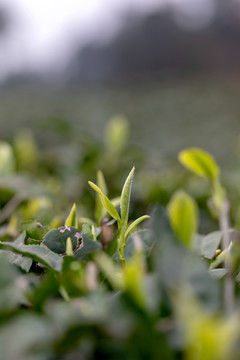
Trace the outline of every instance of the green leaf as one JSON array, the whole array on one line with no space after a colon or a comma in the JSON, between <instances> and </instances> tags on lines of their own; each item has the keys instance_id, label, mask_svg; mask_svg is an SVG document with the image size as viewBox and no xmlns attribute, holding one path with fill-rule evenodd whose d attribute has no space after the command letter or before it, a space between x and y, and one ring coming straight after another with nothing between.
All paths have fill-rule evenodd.
<instances>
[{"instance_id":1,"label":"green leaf","mask_svg":"<svg viewBox=\"0 0 240 360\"><path fill-rule=\"evenodd\" d=\"M30 272L29 271L32 265L32 259L28 257L20 255L21 254L16 254L12 252L9 252L9 255L8 260L11 264L15 264L16 265L26 272Z\"/></svg>"},{"instance_id":2,"label":"green leaf","mask_svg":"<svg viewBox=\"0 0 240 360\"><path fill-rule=\"evenodd\" d=\"M116 152L120 153L124 148L126 146L129 135L129 125L128 121L125 117L121 115L117 115L112 118L108 123L105 130L105 142L110 152Z\"/></svg>"},{"instance_id":3,"label":"green leaf","mask_svg":"<svg viewBox=\"0 0 240 360\"><path fill-rule=\"evenodd\" d=\"M18 132L14 139L14 151L18 170L25 171L29 171L31 172L32 170L37 168L39 158L38 149L34 138L32 132L27 129L24 130L19 132Z\"/></svg>"},{"instance_id":4,"label":"green leaf","mask_svg":"<svg viewBox=\"0 0 240 360\"><path fill-rule=\"evenodd\" d=\"M76 228L78 228L78 222L77 213L76 204L74 203L68 216L65 222L65 226L72 226Z\"/></svg>"},{"instance_id":5,"label":"green leaf","mask_svg":"<svg viewBox=\"0 0 240 360\"><path fill-rule=\"evenodd\" d=\"M90 238L94 237L93 236L92 231L92 226L89 224L83 224L82 229L83 234L89 237Z\"/></svg>"},{"instance_id":6,"label":"green leaf","mask_svg":"<svg viewBox=\"0 0 240 360\"><path fill-rule=\"evenodd\" d=\"M205 236L202 240L202 254L205 258L210 259L212 259L215 255L218 248L221 242L222 236L222 231L215 231Z\"/></svg>"},{"instance_id":7,"label":"green leaf","mask_svg":"<svg viewBox=\"0 0 240 360\"><path fill-rule=\"evenodd\" d=\"M190 247L192 243L194 234L196 234L197 229L198 217L198 213L197 206L194 200L187 194L181 190L175 193L172 197L168 206L168 211L172 227L179 239L188 247Z\"/></svg>"},{"instance_id":8,"label":"green leaf","mask_svg":"<svg viewBox=\"0 0 240 360\"><path fill-rule=\"evenodd\" d=\"M209 267L209 270L212 270L216 268L224 262L229 255L230 254L230 250L231 249L227 248L218 255L215 260L212 261Z\"/></svg>"},{"instance_id":9,"label":"green leaf","mask_svg":"<svg viewBox=\"0 0 240 360\"><path fill-rule=\"evenodd\" d=\"M131 223L127 229L126 233L125 234L125 238L126 240L128 236L135 227L143 221L151 217L147 215L143 215L145 216L142 216L137 219L132 223Z\"/></svg>"},{"instance_id":10,"label":"green leaf","mask_svg":"<svg viewBox=\"0 0 240 360\"><path fill-rule=\"evenodd\" d=\"M115 197L117 198L114 198L110 200L114 207L117 208L120 204L120 197ZM102 218L106 217L107 212L105 208L102 207L102 212L100 218L100 219L104 219ZM101 199L98 196L99 200Z\"/></svg>"},{"instance_id":11,"label":"green leaf","mask_svg":"<svg viewBox=\"0 0 240 360\"><path fill-rule=\"evenodd\" d=\"M11 174L13 173L16 167L14 155L12 147L6 142L2 141L0 141L0 172L1 176L3 173L4 175Z\"/></svg>"},{"instance_id":12,"label":"green leaf","mask_svg":"<svg viewBox=\"0 0 240 360\"><path fill-rule=\"evenodd\" d=\"M107 195L108 193L108 191L104 176L101 170L98 170L97 173L97 184L99 188L100 188L103 193Z\"/></svg>"},{"instance_id":13,"label":"green leaf","mask_svg":"<svg viewBox=\"0 0 240 360\"><path fill-rule=\"evenodd\" d=\"M106 183L102 172L99 170L97 173L97 185L102 192L107 195L108 193ZM103 205L99 196L97 196L96 200L95 217L96 221L99 226L100 222L102 215L103 209Z\"/></svg>"},{"instance_id":14,"label":"green leaf","mask_svg":"<svg viewBox=\"0 0 240 360\"><path fill-rule=\"evenodd\" d=\"M19 245L12 242L0 242L0 249L13 251L15 253L23 255L32 259L37 262L41 263L42 265L46 266L52 270L59 272L61 271L62 263L62 259L61 257L45 247L40 245L25 245L23 244Z\"/></svg>"},{"instance_id":15,"label":"green leaf","mask_svg":"<svg viewBox=\"0 0 240 360\"><path fill-rule=\"evenodd\" d=\"M72 247L74 251L78 248L82 241L82 232L79 230L71 226L70 227L64 226L66 227L61 227L58 229L54 229L48 232L45 236L43 242L43 244L49 248L49 249L58 254L65 254L66 250L67 242L68 237L70 237L72 242Z\"/></svg>"},{"instance_id":16,"label":"green leaf","mask_svg":"<svg viewBox=\"0 0 240 360\"><path fill-rule=\"evenodd\" d=\"M102 246L100 242L92 240L85 235L83 235L83 239L81 244L79 248L74 254L75 257L80 260L85 261L88 254L98 251L102 249Z\"/></svg>"},{"instance_id":17,"label":"green leaf","mask_svg":"<svg viewBox=\"0 0 240 360\"><path fill-rule=\"evenodd\" d=\"M224 277L228 272L228 270L224 268L219 268L221 269L217 269L209 270L209 273L214 280L218 280Z\"/></svg>"},{"instance_id":18,"label":"green leaf","mask_svg":"<svg viewBox=\"0 0 240 360\"><path fill-rule=\"evenodd\" d=\"M18 280L21 275L20 271L14 266L9 263L8 256L8 252L0 251L0 295L1 293L0 300L0 317L2 321L2 316L5 311L8 319L8 311L15 310L19 304L25 303L25 298L24 293L27 288L27 283L24 284L19 281ZM2 347L1 350L1 354L0 358L2 358Z\"/></svg>"},{"instance_id":19,"label":"green leaf","mask_svg":"<svg viewBox=\"0 0 240 360\"><path fill-rule=\"evenodd\" d=\"M96 185L90 181L89 180L89 185L99 194L102 204L104 207L113 218L117 220L120 225L121 223L121 219L117 211L111 202L107 197L108 196L104 195L100 188Z\"/></svg>"},{"instance_id":20,"label":"green leaf","mask_svg":"<svg viewBox=\"0 0 240 360\"><path fill-rule=\"evenodd\" d=\"M209 153L200 149L196 148L191 148L180 152L179 155L179 161L187 168L196 174L200 176L210 178L211 180L215 180L218 178L219 174L219 168L214 159Z\"/></svg>"},{"instance_id":21,"label":"green leaf","mask_svg":"<svg viewBox=\"0 0 240 360\"><path fill-rule=\"evenodd\" d=\"M135 169L135 167L133 167L128 176L126 180L122 190L120 202L121 216L122 221L123 225L127 226L128 218L129 207L131 191L132 181Z\"/></svg>"},{"instance_id":22,"label":"green leaf","mask_svg":"<svg viewBox=\"0 0 240 360\"><path fill-rule=\"evenodd\" d=\"M146 288L146 283L144 277L144 270L145 272L143 258L141 253L135 252L132 257L129 261L128 260L122 270L122 274L125 291L130 295L136 304L142 308L145 308L146 304L147 297Z\"/></svg>"},{"instance_id":23,"label":"green leaf","mask_svg":"<svg viewBox=\"0 0 240 360\"><path fill-rule=\"evenodd\" d=\"M9 251L8 261L12 264L14 264L16 265L26 272L29 272L30 269L33 261L31 258L23 256L19 254L14 253L11 251ZM24 244L25 239L26 235L26 232L24 232L20 234L17 239L14 240L14 244L20 245Z\"/></svg>"},{"instance_id":24,"label":"green leaf","mask_svg":"<svg viewBox=\"0 0 240 360\"><path fill-rule=\"evenodd\" d=\"M22 223L22 230L26 232L27 237L29 237L36 240L42 240L44 236L48 231L48 229L46 226L40 225L42 224L38 221L34 220L30 220Z\"/></svg>"},{"instance_id":25,"label":"green leaf","mask_svg":"<svg viewBox=\"0 0 240 360\"><path fill-rule=\"evenodd\" d=\"M73 253L72 242L70 237L67 238L66 249L66 255L71 257L71 256L75 255Z\"/></svg>"}]
</instances>

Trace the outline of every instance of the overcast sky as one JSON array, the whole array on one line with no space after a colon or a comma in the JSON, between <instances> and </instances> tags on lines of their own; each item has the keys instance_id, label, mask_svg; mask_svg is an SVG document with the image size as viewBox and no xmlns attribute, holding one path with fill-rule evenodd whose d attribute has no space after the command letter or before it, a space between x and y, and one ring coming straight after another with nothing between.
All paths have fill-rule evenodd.
<instances>
[{"instance_id":1,"label":"overcast sky","mask_svg":"<svg viewBox=\"0 0 240 360\"><path fill-rule=\"evenodd\" d=\"M26 69L39 72L49 70L53 71L56 58L59 67L57 71L64 65L71 55L74 43L83 44L91 40L108 41L115 35L122 25L123 14L128 8L141 13L151 12L170 4L175 6L176 10L176 18L184 24L187 16L187 18L197 23L198 19L206 21L210 18L213 12L213 0L60 0L0 0L0 4L12 11L15 23L7 37L0 39L0 81L5 79L8 75Z\"/></svg>"}]
</instances>

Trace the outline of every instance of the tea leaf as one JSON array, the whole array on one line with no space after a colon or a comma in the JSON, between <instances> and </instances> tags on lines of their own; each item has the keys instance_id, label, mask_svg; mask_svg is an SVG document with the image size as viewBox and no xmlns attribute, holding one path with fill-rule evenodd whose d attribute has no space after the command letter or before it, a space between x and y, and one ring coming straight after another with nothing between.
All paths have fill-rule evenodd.
<instances>
[{"instance_id":1,"label":"tea leaf","mask_svg":"<svg viewBox=\"0 0 240 360\"><path fill-rule=\"evenodd\" d=\"M128 220L128 216L130 199L131 190L133 175L134 175L135 167L133 167L128 176L126 180L122 190L120 203L121 213L121 217L123 225L127 225Z\"/></svg>"},{"instance_id":2,"label":"tea leaf","mask_svg":"<svg viewBox=\"0 0 240 360\"><path fill-rule=\"evenodd\" d=\"M222 237L222 231L215 231L205 236L202 240L202 254L205 258L210 259L212 259L214 256L220 244Z\"/></svg>"},{"instance_id":3,"label":"tea leaf","mask_svg":"<svg viewBox=\"0 0 240 360\"><path fill-rule=\"evenodd\" d=\"M137 219L132 223L129 226L125 234L125 238L126 240L128 236L133 229L139 224L143 221L151 217L147 215L143 215L145 216L142 216Z\"/></svg>"},{"instance_id":4,"label":"tea leaf","mask_svg":"<svg viewBox=\"0 0 240 360\"><path fill-rule=\"evenodd\" d=\"M103 209L104 209L100 198L101 197L97 196L96 201L95 214L95 218L98 225L100 224L100 221L102 217ZM102 172L99 170L97 173L97 185L103 193L107 195L108 194L107 189L106 183Z\"/></svg>"},{"instance_id":5,"label":"tea leaf","mask_svg":"<svg viewBox=\"0 0 240 360\"><path fill-rule=\"evenodd\" d=\"M15 161L14 154L12 148L7 142L1 141L0 142L0 174L4 174L4 175L8 174L12 174L14 171L16 166Z\"/></svg>"},{"instance_id":6,"label":"tea leaf","mask_svg":"<svg viewBox=\"0 0 240 360\"><path fill-rule=\"evenodd\" d=\"M207 152L197 148L191 148L180 152L179 155L179 161L187 168L196 174L200 176L210 178L211 180L215 180L218 178L219 174L219 169L213 157Z\"/></svg>"},{"instance_id":7,"label":"tea leaf","mask_svg":"<svg viewBox=\"0 0 240 360\"><path fill-rule=\"evenodd\" d=\"M193 239L193 235L196 233L198 220L197 206L194 200L187 194L183 191L180 190L175 193L171 199L168 207L168 211L170 219L171 224L173 229L179 238L186 246L190 247Z\"/></svg>"},{"instance_id":8,"label":"tea leaf","mask_svg":"<svg viewBox=\"0 0 240 360\"><path fill-rule=\"evenodd\" d=\"M44 236L48 231L48 229L46 226L42 226L40 222L35 220L31 220L29 221L23 222L22 226L22 230L24 230L25 231L27 236L33 239L38 240L42 240Z\"/></svg>"},{"instance_id":9,"label":"tea leaf","mask_svg":"<svg viewBox=\"0 0 240 360\"><path fill-rule=\"evenodd\" d=\"M61 271L62 263L62 258L58 255L45 247L40 245L18 245L11 242L0 242L0 249L5 250L10 250L14 252L15 253L23 255L28 257L42 264L55 271L59 272Z\"/></svg>"},{"instance_id":10,"label":"tea leaf","mask_svg":"<svg viewBox=\"0 0 240 360\"><path fill-rule=\"evenodd\" d=\"M124 116L120 115L113 117L108 123L105 130L105 140L107 147L110 151L121 152L124 148L126 145L129 135L129 125L128 121Z\"/></svg>"},{"instance_id":11,"label":"tea leaf","mask_svg":"<svg viewBox=\"0 0 240 360\"><path fill-rule=\"evenodd\" d=\"M111 202L107 197L108 196L104 195L100 188L96 185L90 181L89 180L89 185L99 194L102 204L104 207L113 218L117 220L120 225L121 223L121 219L117 211Z\"/></svg>"},{"instance_id":12,"label":"tea leaf","mask_svg":"<svg viewBox=\"0 0 240 360\"><path fill-rule=\"evenodd\" d=\"M100 242L93 240L89 238L85 235L83 235L83 238L82 243L79 248L74 254L75 257L80 260L85 261L88 254L96 252L99 252L102 248L102 246Z\"/></svg>"},{"instance_id":13,"label":"tea leaf","mask_svg":"<svg viewBox=\"0 0 240 360\"><path fill-rule=\"evenodd\" d=\"M52 251L58 254L63 254L66 252L67 240L69 236L71 238L73 250L77 248L79 246L79 242L82 238L82 233L77 229L73 227L68 227L64 226L66 227L61 227L58 229L54 229L49 231L44 237L43 244L49 248Z\"/></svg>"},{"instance_id":14,"label":"tea leaf","mask_svg":"<svg viewBox=\"0 0 240 360\"><path fill-rule=\"evenodd\" d=\"M90 238L92 238L92 226L94 225L87 224L83 224L82 229L83 234L89 237Z\"/></svg>"},{"instance_id":15,"label":"tea leaf","mask_svg":"<svg viewBox=\"0 0 240 360\"><path fill-rule=\"evenodd\" d=\"M73 256L73 251L72 242L70 237L67 238L66 249L66 255L69 256Z\"/></svg>"},{"instance_id":16,"label":"tea leaf","mask_svg":"<svg viewBox=\"0 0 240 360\"><path fill-rule=\"evenodd\" d=\"M78 222L77 213L76 204L74 203L68 216L65 222L65 226L72 226L76 228L78 228Z\"/></svg>"}]
</instances>

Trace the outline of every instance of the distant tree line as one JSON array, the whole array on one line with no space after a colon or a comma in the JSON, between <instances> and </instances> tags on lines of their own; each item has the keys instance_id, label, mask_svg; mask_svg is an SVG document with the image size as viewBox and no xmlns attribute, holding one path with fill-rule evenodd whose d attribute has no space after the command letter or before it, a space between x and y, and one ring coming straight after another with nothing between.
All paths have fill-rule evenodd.
<instances>
[{"instance_id":1,"label":"distant tree line","mask_svg":"<svg viewBox=\"0 0 240 360\"><path fill-rule=\"evenodd\" d=\"M103 45L89 44L76 52L69 66L69 82L106 82L114 80L127 80L140 76L154 77L156 73L163 77L174 77L184 75L200 73L238 72L240 67L240 7L235 6L233 1L218 0L216 4L216 12L212 20L207 26L192 30L180 27L176 22L170 8L141 18L133 14L126 16L125 25L120 33L110 43Z\"/></svg>"}]
</instances>

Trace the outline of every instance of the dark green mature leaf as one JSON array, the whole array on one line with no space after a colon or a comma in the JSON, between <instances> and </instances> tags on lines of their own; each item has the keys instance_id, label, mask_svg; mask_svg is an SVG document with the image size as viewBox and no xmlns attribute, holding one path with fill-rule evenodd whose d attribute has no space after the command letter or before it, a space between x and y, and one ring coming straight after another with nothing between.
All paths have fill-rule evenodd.
<instances>
[{"instance_id":1,"label":"dark green mature leaf","mask_svg":"<svg viewBox=\"0 0 240 360\"><path fill-rule=\"evenodd\" d=\"M30 269L33 261L31 258L23 256L19 254L14 253L11 251L9 251L8 260L11 264L14 264L18 266L23 270L27 272L29 272ZM14 242L14 244L21 245L23 245L26 236L26 232L24 232L19 235L19 236ZM3 251L6 252L8 251Z\"/></svg>"},{"instance_id":2,"label":"dark green mature leaf","mask_svg":"<svg viewBox=\"0 0 240 360\"><path fill-rule=\"evenodd\" d=\"M0 249L3 250L9 250L14 252L15 253L23 255L28 257L32 259L37 262L41 263L42 265L46 266L52 270L59 272L61 271L62 263L62 258L50 250L43 246L39 245L18 245L11 242L0 242Z\"/></svg>"},{"instance_id":3,"label":"dark green mature leaf","mask_svg":"<svg viewBox=\"0 0 240 360\"><path fill-rule=\"evenodd\" d=\"M86 260L86 258L87 254L92 253L96 251L98 251L102 249L102 244L97 241L95 241L91 239L85 235L83 235L83 239L81 244L79 248L74 254L74 256L80 260Z\"/></svg>"},{"instance_id":4,"label":"dark green mature leaf","mask_svg":"<svg viewBox=\"0 0 240 360\"><path fill-rule=\"evenodd\" d=\"M85 235L79 230L73 227L61 227L58 229L54 229L48 232L44 238L43 243L47 247L54 252L58 254L65 254L66 252L67 239L70 237L72 242L73 252L74 250L74 256L80 260L86 260L86 255L95 251L102 249L102 245L97 241L91 239Z\"/></svg>"},{"instance_id":5,"label":"dark green mature leaf","mask_svg":"<svg viewBox=\"0 0 240 360\"><path fill-rule=\"evenodd\" d=\"M1 293L0 300L0 314L4 313L2 312L11 310L17 307L17 305L22 304L24 300L23 291L23 283L17 280L20 274L18 269L14 266L10 264L8 260L8 256L7 252L1 251L0 256L0 295ZM1 359L1 354L0 357Z\"/></svg>"},{"instance_id":6,"label":"dark green mature leaf","mask_svg":"<svg viewBox=\"0 0 240 360\"><path fill-rule=\"evenodd\" d=\"M25 256L19 255L21 254L16 254L12 252L9 252L9 256L8 259L11 264L14 264L18 266L23 270L26 272L29 272L30 269L33 261L31 258Z\"/></svg>"},{"instance_id":7,"label":"dark green mature leaf","mask_svg":"<svg viewBox=\"0 0 240 360\"><path fill-rule=\"evenodd\" d=\"M67 239L69 236L71 238L73 250L77 249L81 243L82 239L82 232L74 227L70 226L69 227L65 226L66 227L61 227L57 229L54 229L48 232L44 237L43 244L49 248L49 249L58 254L64 254L66 253L66 249Z\"/></svg>"}]
</instances>

